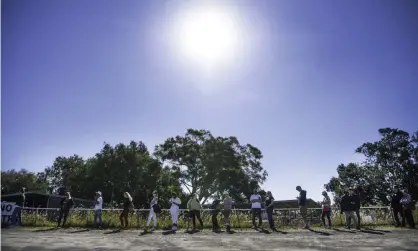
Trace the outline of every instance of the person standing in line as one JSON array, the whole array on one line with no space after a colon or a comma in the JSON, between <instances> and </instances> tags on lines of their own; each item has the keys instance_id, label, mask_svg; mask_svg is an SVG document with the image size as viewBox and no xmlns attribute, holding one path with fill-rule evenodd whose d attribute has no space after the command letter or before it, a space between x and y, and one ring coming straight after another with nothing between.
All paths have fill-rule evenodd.
<instances>
[{"instance_id":1,"label":"person standing in line","mask_svg":"<svg viewBox=\"0 0 418 251\"><path fill-rule=\"evenodd\" d=\"M57 228L60 227L61 221L63 217L62 227L64 227L65 224L70 210L74 205L73 199L72 198L69 192L68 191L60 204L61 206L58 221Z\"/></svg>"},{"instance_id":2,"label":"person standing in line","mask_svg":"<svg viewBox=\"0 0 418 251\"><path fill-rule=\"evenodd\" d=\"M262 199L260 195L258 194L256 189L254 189L254 191L250 198L251 203L252 203L251 207L252 217L252 229L257 229L262 227L262 209L261 205ZM255 219L255 218L258 217L259 221L258 227L256 224Z\"/></svg>"},{"instance_id":3,"label":"person standing in line","mask_svg":"<svg viewBox=\"0 0 418 251\"><path fill-rule=\"evenodd\" d=\"M333 227L332 226L331 219L331 201L329 196L328 195L326 191L323 191L322 196L323 194L324 198L322 204L322 212L321 216L323 225L324 227L326 226L325 221L325 217L327 217L329 228Z\"/></svg>"},{"instance_id":4,"label":"person standing in line","mask_svg":"<svg viewBox=\"0 0 418 251\"><path fill-rule=\"evenodd\" d=\"M415 227L414 216L413 218L412 212L414 205L413 206L412 196L405 190L403 194L403 198L400 200L400 204L402 205L404 213L405 218L410 228L414 229Z\"/></svg>"},{"instance_id":5,"label":"person standing in line","mask_svg":"<svg viewBox=\"0 0 418 251\"><path fill-rule=\"evenodd\" d=\"M403 197L403 194L399 187L395 187L395 193L391 200L391 207L393 212L394 218L396 222L396 227L405 227L405 219L404 212L402 206L402 205L400 202ZM401 217L401 221L400 223L399 217L399 213Z\"/></svg>"},{"instance_id":6,"label":"person standing in line","mask_svg":"<svg viewBox=\"0 0 418 251\"><path fill-rule=\"evenodd\" d=\"M302 186L297 186L296 189L299 193L298 200L298 204L300 209L300 213L302 218L305 225L304 227L305 229L309 229L310 227L308 223L307 217L307 213L306 196L307 192L300 187Z\"/></svg>"},{"instance_id":7,"label":"person standing in line","mask_svg":"<svg viewBox=\"0 0 418 251\"><path fill-rule=\"evenodd\" d=\"M232 198L230 197L228 192L224 192L223 209L223 213L222 211L225 221L226 226L226 230L229 234L231 231L230 218L233 202Z\"/></svg>"},{"instance_id":8,"label":"person standing in line","mask_svg":"<svg viewBox=\"0 0 418 251\"><path fill-rule=\"evenodd\" d=\"M214 199L210 207L210 208L212 211L212 231L215 232L219 232L220 229L217 218L219 213L220 213L221 201L219 198L214 198Z\"/></svg>"},{"instance_id":9,"label":"person standing in line","mask_svg":"<svg viewBox=\"0 0 418 251\"><path fill-rule=\"evenodd\" d=\"M102 212L103 204L102 193L99 191L97 191L95 197L96 202L94 208L94 224L97 228L101 228L102 226Z\"/></svg>"},{"instance_id":10,"label":"person standing in line","mask_svg":"<svg viewBox=\"0 0 418 251\"><path fill-rule=\"evenodd\" d=\"M146 227L149 227L152 219L153 221L153 226L150 231L154 231L156 229L157 225L157 214L159 210L158 203L158 195L157 191L153 191L153 197L150 204L150 211Z\"/></svg>"},{"instance_id":11,"label":"person standing in line","mask_svg":"<svg viewBox=\"0 0 418 251\"><path fill-rule=\"evenodd\" d=\"M128 228L128 223L129 225L128 219L129 213L133 208L133 201L131 196L128 192L124 192L124 196L123 209L121 214L120 215L121 228ZM125 225L124 223L125 221Z\"/></svg>"},{"instance_id":12,"label":"person standing in line","mask_svg":"<svg viewBox=\"0 0 418 251\"><path fill-rule=\"evenodd\" d=\"M189 211L189 215L192 219L193 228L193 232L197 231L196 230L196 218L197 218L201 226L202 231L203 229L203 222L201 218L201 215L200 210L203 208L198 200L196 195L192 195L191 199L188 201L187 206L187 207Z\"/></svg>"},{"instance_id":13,"label":"person standing in line","mask_svg":"<svg viewBox=\"0 0 418 251\"><path fill-rule=\"evenodd\" d=\"M356 203L356 197L353 192L353 189L350 189L348 195L344 195L341 200L341 214L343 214L344 212L346 223L346 229L350 229L350 217L353 219L355 226L357 230L360 230L360 227L358 225L358 220L357 220L355 212L357 208Z\"/></svg>"},{"instance_id":14,"label":"person standing in line","mask_svg":"<svg viewBox=\"0 0 418 251\"><path fill-rule=\"evenodd\" d=\"M361 189L358 187L355 191L354 195L354 199L356 207L355 214L356 212L357 222L358 220L357 226L359 227L361 226L360 222L361 223L360 211L361 205Z\"/></svg>"},{"instance_id":15,"label":"person standing in line","mask_svg":"<svg viewBox=\"0 0 418 251\"><path fill-rule=\"evenodd\" d=\"M172 226L172 230L175 231L177 230L178 224L179 208L181 204L181 202L180 198L177 197L176 192L175 194L173 191L172 196L169 201L171 204L170 212L171 214L173 224Z\"/></svg>"},{"instance_id":16,"label":"person standing in line","mask_svg":"<svg viewBox=\"0 0 418 251\"><path fill-rule=\"evenodd\" d=\"M269 223L270 229L274 230L272 231L276 231L276 230L273 217L274 205L274 197L273 197L271 192L269 190L267 193L267 197L265 201L265 206L267 213L267 215Z\"/></svg>"},{"instance_id":17,"label":"person standing in line","mask_svg":"<svg viewBox=\"0 0 418 251\"><path fill-rule=\"evenodd\" d=\"M16 205L18 206L15 210L15 212L17 223L20 226L22 226L22 210L25 206L26 197L25 194L26 188L24 187L23 186L20 190L20 195L18 198ZM13 223L16 224L16 222Z\"/></svg>"}]
</instances>

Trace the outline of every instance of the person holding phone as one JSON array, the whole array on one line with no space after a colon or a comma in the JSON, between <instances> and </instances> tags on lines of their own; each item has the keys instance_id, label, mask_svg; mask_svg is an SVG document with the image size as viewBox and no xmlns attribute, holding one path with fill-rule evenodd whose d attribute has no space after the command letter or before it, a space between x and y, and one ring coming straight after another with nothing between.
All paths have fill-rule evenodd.
<instances>
[{"instance_id":1,"label":"person holding phone","mask_svg":"<svg viewBox=\"0 0 418 251\"><path fill-rule=\"evenodd\" d=\"M181 201L179 197L178 199L176 192L175 194L173 191L172 196L169 201L171 204L170 212L171 214L173 226L172 224L172 230L175 231L177 230L178 224L177 226L179 212L179 208L181 204Z\"/></svg>"}]
</instances>

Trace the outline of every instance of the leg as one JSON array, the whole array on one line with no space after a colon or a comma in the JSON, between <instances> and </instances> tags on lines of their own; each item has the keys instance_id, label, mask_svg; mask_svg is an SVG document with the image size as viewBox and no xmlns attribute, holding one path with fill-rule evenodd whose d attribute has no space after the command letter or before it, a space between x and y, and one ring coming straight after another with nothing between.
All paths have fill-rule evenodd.
<instances>
[{"instance_id":1,"label":"leg","mask_svg":"<svg viewBox=\"0 0 418 251\"><path fill-rule=\"evenodd\" d=\"M270 228L273 229L274 229L274 225L273 214L273 210L272 208L268 208L267 210L267 214Z\"/></svg>"},{"instance_id":2,"label":"leg","mask_svg":"<svg viewBox=\"0 0 418 251\"><path fill-rule=\"evenodd\" d=\"M200 224L200 225L203 230L203 222L201 218L201 213L199 209L197 212L196 210L196 215Z\"/></svg>"},{"instance_id":3,"label":"leg","mask_svg":"<svg viewBox=\"0 0 418 251\"><path fill-rule=\"evenodd\" d=\"M255 220L256 214L256 210L254 207L251 211L252 215L252 224L255 229L256 226Z\"/></svg>"},{"instance_id":4,"label":"leg","mask_svg":"<svg viewBox=\"0 0 418 251\"><path fill-rule=\"evenodd\" d=\"M63 215L63 210L60 210L59 214L57 227L59 227L60 226Z\"/></svg>"},{"instance_id":5,"label":"leg","mask_svg":"<svg viewBox=\"0 0 418 251\"><path fill-rule=\"evenodd\" d=\"M308 228L309 226L307 219L307 208L306 206L302 206L300 207L300 211L304 224L305 224L305 228Z\"/></svg>"},{"instance_id":6,"label":"leg","mask_svg":"<svg viewBox=\"0 0 418 251\"><path fill-rule=\"evenodd\" d=\"M149 212L149 217L148 218L147 225L145 226L149 227L150 224L152 219L153 219L153 209L152 206Z\"/></svg>"},{"instance_id":7,"label":"leg","mask_svg":"<svg viewBox=\"0 0 418 251\"><path fill-rule=\"evenodd\" d=\"M63 214L63 222L62 227L64 227L65 223L66 223L69 212L69 210L65 210Z\"/></svg>"},{"instance_id":8,"label":"leg","mask_svg":"<svg viewBox=\"0 0 418 251\"><path fill-rule=\"evenodd\" d=\"M154 211L153 213L153 227L156 228L157 226L157 215Z\"/></svg>"},{"instance_id":9,"label":"leg","mask_svg":"<svg viewBox=\"0 0 418 251\"><path fill-rule=\"evenodd\" d=\"M213 211L212 216L212 228L213 230L217 230L219 229L218 220L217 222L217 217L219 212L217 211Z\"/></svg>"},{"instance_id":10,"label":"leg","mask_svg":"<svg viewBox=\"0 0 418 251\"><path fill-rule=\"evenodd\" d=\"M349 222L350 217L350 213L348 211L344 211L345 218L346 224L346 228L350 229L350 220Z\"/></svg>"},{"instance_id":11,"label":"leg","mask_svg":"<svg viewBox=\"0 0 418 251\"><path fill-rule=\"evenodd\" d=\"M355 212L350 212L351 214L351 216L353 220L354 224L357 230L358 228L359 230L358 220L356 212L354 211Z\"/></svg>"},{"instance_id":12,"label":"leg","mask_svg":"<svg viewBox=\"0 0 418 251\"><path fill-rule=\"evenodd\" d=\"M326 226L325 221L326 212L322 211L321 217L323 225L324 226Z\"/></svg>"},{"instance_id":13,"label":"leg","mask_svg":"<svg viewBox=\"0 0 418 251\"><path fill-rule=\"evenodd\" d=\"M119 220L120 218L121 227L124 228L123 214L125 212L121 211L123 212L120 214Z\"/></svg>"},{"instance_id":14,"label":"leg","mask_svg":"<svg viewBox=\"0 0 418 251\"><path fill-rule=\"evenodd\" d=\"M360 214L360 210L358 210L360 209L356 210L357 224L358 229L360 227L361 219Z\"/></svg>"},{"instance_id":15,"label":"leg","mask_svg":"<svg viewBox=\"0 0 418 251\"><path fill-rule=\"evenodd\" d=\"M98 211L99 223L99 227L102 227L102 210L98 210L99 212Z\"/></svg>"},{"instance_id":16,"label":"leg","mask_svg":"<svg viewBox=\"0 0 418 251\"><path fill-rule=\"evenodd\" d=\"M398 212L399 214L400 210L396 208L393 209L393 214L395 222L396 222L396 226L399 227L401 225L399 219Z\"/></svg>"},{"instance_id":17,"label":"leg","mask_svg":"<svg viewBox=\"0 0 418 251\"><path fill-rule=\"evenodd\" d=\"M125 223L125 224L126 229L129 225L128 219L129 213L129 211L125 211L124 215Z\"/></svg>"},{"instance_id":18,"label":"leg","mask_svg":"<svg viewBox=\"0 0 418 251\"><path fill-rule=\"evenodd\" d=\"M326 214L328 221L329 226L331 229L332 225L331 219L330 215L331 217L331 213L329 210Z\"/></svg>"},{"instance_id":19,"label":"leg","mask_svg":"<svg viewBox=\"0 0 418 251\"><path fill-rule=\"evenodd\" d=\"M197 211L194 210L190 211L190 213L192 215L190 215L192 219L193 229L194 231L196 228L196 212Z\"/></svg>"},{"instance_id":20,"label":"leg","mask_svg":"<svg viewBox=\"0 0 418 251\"><path fill-rule=\"evenodd\" d=\"M99 210L95 210L94 213L94 225L97 226L98 211Z\"/></svg>"},{"instance_id":21,"label":"leg","mask_svg":"<svg viewBox=\"0 0 418 251\"><path fill-rule=\"evenodd\" d=\"M405 213L403 209L400 209L399 212L400 212L402 221L401 226L403 227L407 226L406 225L405 219L406 221Z\"/></svg>"},{"instance_id":22,"label":"leg","mask_svg":"<svg viewBox=\"0 0 418 251\"><path fill-rule=\"evenodd\" d=\"M412 210L408 209L409 210L405 210L404 213L406 220L410 228L415 228L415 224L414 219L412 214Z\"/></svg>"},{"instance_id":23,"label":"leg","mask_svg":"<svg viewBox=\"0 0 418 251\"><path fill-rule=\"evenodd\" d=\"M261 208L257 210L259 211L257 212L259 221L258 227L262 227L262 212Z\"/></svg>"},{"instance_id":24,"label":"leg","mask_svg":"<svg viewBox=\"0 0 418 251\"><path fill-rule=\"evenodd\" d=\"M230 231L230 218L231 210L224 210L223 213L225 221L227 231Z\"/></svg>"}]
</instances>

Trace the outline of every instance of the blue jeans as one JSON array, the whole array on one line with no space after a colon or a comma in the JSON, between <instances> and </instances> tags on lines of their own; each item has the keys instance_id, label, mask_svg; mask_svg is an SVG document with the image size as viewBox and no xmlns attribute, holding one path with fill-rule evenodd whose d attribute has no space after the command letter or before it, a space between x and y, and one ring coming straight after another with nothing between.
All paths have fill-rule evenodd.
<instances>
[{"instance_id":1,"label":"blue jeans","mask_svg":"<svg viewBox=\"0 0 418 251\"><path fill-rule=\"evenodd\" d=\"M274 228L274 224L273 213L273 209L272 207L268 208L267 208L266 212L267 211L268 220L270 228Z\"/></svg>"},{"instance_id":2,"label":"blue jeans","mask_svg":"<svg viewBox=\"0 0 418 251\"><path fill-rule=\"evenodd\" d=\"M94 212L94 223L97 227L97 219L99 219L99 226L103 225L102 224L102 210L100 209L96 210Z\"/></svg>"},{"instance_id":3,"label":"blue jeans","mask_svg":"<svg viewBox=\"0 0 418 251\"><path fill-rule=\"evenodd\" d=\"M12 218L14 218L13 222L10 224L15 225L17 225L22 226L21 217L21 212L22 214L21 210L22 211L20 207L16 207L12 215Z\"/></svg>"}]
</instances>

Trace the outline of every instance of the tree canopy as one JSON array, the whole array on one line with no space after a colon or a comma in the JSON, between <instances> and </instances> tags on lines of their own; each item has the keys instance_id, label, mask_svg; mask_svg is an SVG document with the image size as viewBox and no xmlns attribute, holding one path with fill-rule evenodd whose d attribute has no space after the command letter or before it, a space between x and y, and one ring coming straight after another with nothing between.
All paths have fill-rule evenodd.
<instances>
[{"instance_id":1,"label":"tree canopy","mask_svg":"<svg viewBox=\"0 0 418 251\"><path fill-rule=\"evenodd\" d=\"M396 186L408 190L412 193L415 200L418 199L417 187L418 181L418 131L411 135L407 132L402 130L390 128L383 128L378 130L381 137L379 141L364 143L355 150L356 153L364 155L366 160L362 163L354 163L342 164L337 167L338 176L332 178L325 186L326 190L333 192L337 197L342 196L343 192L349 188L359 188L362 196L362 201L363 205L389 205L390 197L393 193Z\"/></svg>"},{"instance_id":2,"label":"tree canopy","mask_svg":"<svg viewBox=\"0 0 418 251\"><path fill-rule=\"evenodd\" d=\"M215 196L224 191L229 191L237 201L247 201L252 189L259 188L266 179L267 175L261 164L262 154L259 149L249 144L241 145L236 137L216 137L206 130L189 129L185 135L168 138L165 142L155 147L155 151L152 155L143 142L132 141L128 144L120 143L114 146L105 142L102 149L92 157L85 159L77 155L67 157L61 156L57 157L52 164L43 171L37 174L31 173L24 170L17 172L13 170L2 172L2 192L18 192L23 185L29 191L50 189L59 195L69 190L74 197L91 199L96 191L102 191L104 201L113 204L118 204L123 198L123 192L128 191L133 197L135 206L141 208L147 208L153 191L157 190L161 198L169 198L172 192L178 193L184 204L191 194L197 194L203 203L209 198ZM161 199L162 207L168 207L168 199Z\"/></svg>"}]
</instances>

